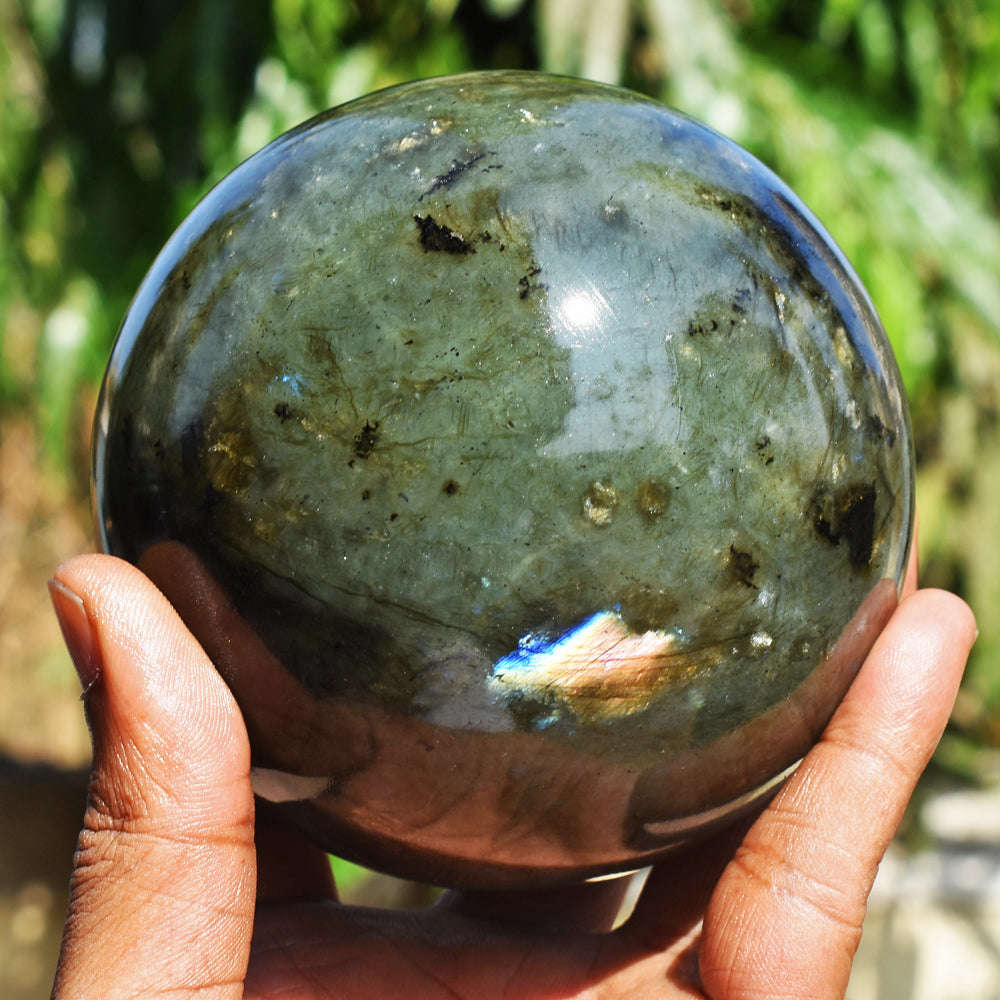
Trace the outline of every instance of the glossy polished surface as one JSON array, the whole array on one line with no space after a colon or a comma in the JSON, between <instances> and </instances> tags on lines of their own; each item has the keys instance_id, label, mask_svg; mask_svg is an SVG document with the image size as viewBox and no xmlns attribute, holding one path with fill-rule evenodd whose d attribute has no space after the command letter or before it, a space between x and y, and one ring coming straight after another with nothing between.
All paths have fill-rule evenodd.
<instances>
[{"instance_id":1,"label":"glossy polished surface","mask_svg":"<svg viewBox=\"0 0 1000 1000\"><path fill-rule=\"evenodd\" d=\"M912 530L912 458L906 409L894 362L869 300L842 256L799 200L754 158L712 131L649 100L603 85L511 72L427 81L375 94L315 119L269 145L215 188L174 235L141 286L114 348L100 407L94 477L105 548L142 565L172 599L233 689L251 729L257 787L332 850L386 870L442 883L499 886L574 879L638 866L679 840L710 829L768 790L814 742L895 604Z\"/></svg>"}]
</instances>

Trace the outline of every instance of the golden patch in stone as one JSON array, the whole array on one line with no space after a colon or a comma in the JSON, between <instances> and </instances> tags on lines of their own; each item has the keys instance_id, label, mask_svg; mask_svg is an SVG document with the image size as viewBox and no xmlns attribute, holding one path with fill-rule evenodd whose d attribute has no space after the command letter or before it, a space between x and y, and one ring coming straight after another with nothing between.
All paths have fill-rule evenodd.
<instances>
[{"instance_id":1,"label":"golden patch in stone","mask_svg":"<svg viewBox=\"0 0 1000 1000\"><path fill-rule=\"evenodd\" d=\"M253 481L257 463L252 436L244 429L224 432L211 444L205 449L204 462L210 483L219 493L241 493L247 489Z\"/></svg>"},{"instance_id":2,"label":"golden patch in stone","mask_svg":"<svg viewBox=\"0 0 1000 1000\"><path fill-rule=\"evenodd\" d=\"M655 481L647 480L640 485L637 495L638 508L641 515L651 521L659 517L666 512L670 497L669 488Z\"/></svg>"},{"instance_id":3,"label":"golden patch in stone","mask_svg":"<svg viewBox=\"0 0 1000 1000\"><path fill-rule=\"evenodd\" d=\"M584 516L592 523L597 526L604 526L610 523L613 511L619 501L618 494L614 487L601 481L596 481L588 487L583 500L583 508Z\"/></svg>"}]
</instances>

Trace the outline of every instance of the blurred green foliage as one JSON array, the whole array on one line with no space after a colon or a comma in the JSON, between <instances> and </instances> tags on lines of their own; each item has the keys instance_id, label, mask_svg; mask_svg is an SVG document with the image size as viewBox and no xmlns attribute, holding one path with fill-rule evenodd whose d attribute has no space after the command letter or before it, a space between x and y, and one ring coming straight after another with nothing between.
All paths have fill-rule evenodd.
<instances>
[{"instance_id":1,"label":"blurred green foliage","mask_svg":"<svg viewBox=\"0 0 1000 1000\"><path fill-rule=\"evenodd\" d=\"M976 747L1000 743L1000 506L1000 154L1000 0L350 0L0 0L0 412L30 412L50 468L69 467L75 430L99 379L118 321L160 245L208 186L275 135L323 108L404 79L475 68L536 67L622 83L664 99L734 137L778 171L819 215L852 260L880 310L910 393L920 465L925 580L958 589L978 610L982 636L942 759L954 769L975 773Z\"/></svg>"}]
</instances>

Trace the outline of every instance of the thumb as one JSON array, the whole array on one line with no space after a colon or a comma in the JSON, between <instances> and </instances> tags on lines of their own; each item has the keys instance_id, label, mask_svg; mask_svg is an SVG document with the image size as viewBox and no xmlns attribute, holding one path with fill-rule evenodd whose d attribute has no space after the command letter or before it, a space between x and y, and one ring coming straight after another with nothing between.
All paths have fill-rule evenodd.
<instances>
[{"instance_id":1,"label":"thumb","mask_svg":"<svg viewBox=\"0 0 1000 1000\"><path fill-rule=\"evenodd\" d=\"M69 908L54 992L54 998L164 996L218 1000L242 997L253 921L255 874L249 747L241 716L225 684L164 597L135 567L109 556L82 556L61 566L50 584L53 603L82 682L95 753L88 802L74 862Z\"/></svg>"}]
</instances>

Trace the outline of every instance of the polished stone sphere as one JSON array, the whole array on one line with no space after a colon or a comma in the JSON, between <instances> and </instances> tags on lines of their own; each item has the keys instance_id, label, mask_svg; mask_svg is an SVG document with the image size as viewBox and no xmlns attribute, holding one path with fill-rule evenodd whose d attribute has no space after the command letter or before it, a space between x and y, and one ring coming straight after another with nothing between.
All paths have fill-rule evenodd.
<instances>
[{"instance_id":1,"label":"polished stone sphere","mask_svg":"<svg viewBox=\"0 0 1000 1000\"><path fill-rule=\"evenodd\" d=\"M643 865L680 842L708 833L768 795L816 740L896 603L912 532L913 478L909 422L897 369L870 301L842 254L797 196L747 152L699 123L636 94L593 83L526 73L481 73L420 82L377 93L317 117L269 144L214 188L171 238L138 291L115 344L98 412L95 460L96 503L104 547L142 566L170 597L234 691L250 729L256 790L330 850L388 871L445 884L499 887L566 882Z\"/></svg>"}]
</instances>

